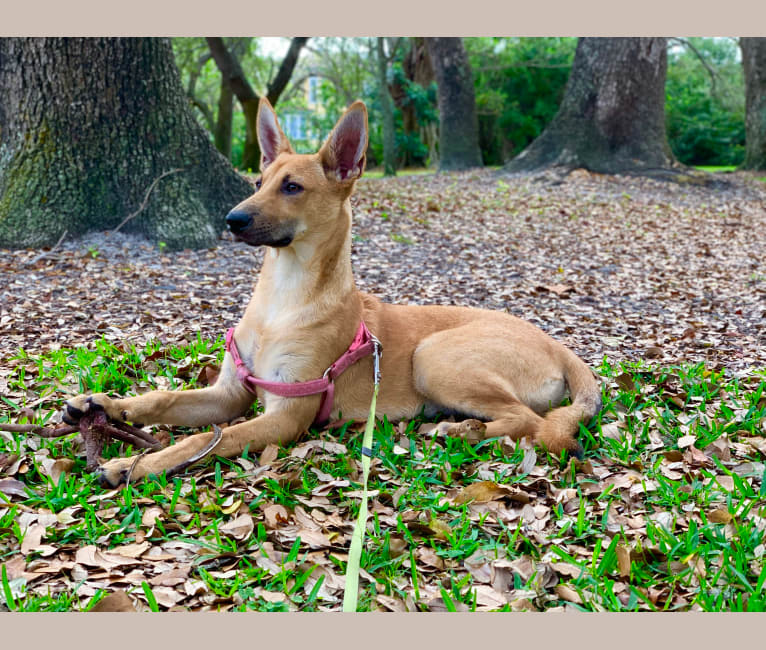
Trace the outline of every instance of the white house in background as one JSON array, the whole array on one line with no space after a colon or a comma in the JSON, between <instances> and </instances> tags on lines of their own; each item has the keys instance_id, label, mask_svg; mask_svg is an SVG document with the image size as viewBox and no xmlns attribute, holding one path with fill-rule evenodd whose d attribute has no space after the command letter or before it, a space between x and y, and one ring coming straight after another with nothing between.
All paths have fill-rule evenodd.
<instances>
[{"instance_id":1,"label":"white house in background","mask_svg":"<svg viewBox=\"0 0 766 650\"><path fill-rule=\"evenodd\" d=\"M307 109L303 110L296 110L285 113L280 116L282 128L289 139L293 141L304 141L309 140L312 136L309 129L309 124L308 115L317 111L321 111L321 107L319 103L319 94L320 78L316 76L309 76L302 83L306 101Z\"/></svg>"}]
</instances>

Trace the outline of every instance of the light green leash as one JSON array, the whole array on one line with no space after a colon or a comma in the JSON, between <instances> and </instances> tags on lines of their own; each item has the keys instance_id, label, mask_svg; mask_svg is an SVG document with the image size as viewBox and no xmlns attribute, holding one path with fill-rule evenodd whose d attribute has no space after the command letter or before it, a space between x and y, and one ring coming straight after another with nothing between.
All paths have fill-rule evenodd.
<instances>
[{"instance_id":1,"label":"light green leash","mask_svg":"<svg viewBox=\"0 0 766 650\"><path fill-rule=\"evenodd\" d=\"M357 612L359 574L362 545L364 537L368 512L368 478L371 461L376 404L380 380L380 368L381 344L373 335L374 351L374 387L370 410L364 433L362 447L362 467L363 481L361 501L357 520L351 540L347 565L343 607L343 612Z\"/></svg>"}]
</instances>

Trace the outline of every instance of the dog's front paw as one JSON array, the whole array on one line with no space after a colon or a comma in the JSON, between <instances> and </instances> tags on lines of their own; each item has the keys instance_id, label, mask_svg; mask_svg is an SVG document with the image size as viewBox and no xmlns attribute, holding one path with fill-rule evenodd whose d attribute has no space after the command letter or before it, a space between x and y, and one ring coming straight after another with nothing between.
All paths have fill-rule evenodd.
<instances>
[{"instance_id":1,"label":"dog's front paw","mask_svg":"<svg viewBox=\"0 0 766 650\"><path fill-rule=\"evenodd\" d=\"M136 458L115 458L106 462L96 470L97 478L102 486L108 488L115 488L122 484L127 482L127 476Z\"/></svg>"},{"instance_id":2,"label":"dog's front paw","mask_svg":"<svg viewBox=\"0 0 766 650\"><path fill-rule=\"evenodd\" d=\"M103 393L97 393L92 395L80 395L66 401L62 413L62 418L65 423L76 426L81 418L86 414L101 410L105 411L108 417L114 420L121 421L125 420L124 415L116 405L116 401Z\"/></svg>"}]
</instances>

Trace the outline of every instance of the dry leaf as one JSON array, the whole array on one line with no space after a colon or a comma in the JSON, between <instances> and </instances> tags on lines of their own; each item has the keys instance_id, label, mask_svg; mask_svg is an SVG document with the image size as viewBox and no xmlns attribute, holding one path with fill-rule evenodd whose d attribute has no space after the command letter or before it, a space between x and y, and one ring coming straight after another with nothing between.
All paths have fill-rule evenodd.
<instances>
[{"instance_id":1,"label":"dry leaf","mask_svg":"<svg viewBox=\"0 0 766 650\"><path fill-rule=\"evenodd\" d=\"M711 523L727 524L731 521L733 517L729 511L725 509L716 509L707 513L707 518Z\"/></svg>"},{"instance_id":2,"label":"dry leaf","mask_svg":"<svg viewBox=\"0 0 766 650\"><path fill-rule=\"evenodd\" d=\"M118 590L107 595L87 611L94 612L135 612L137 611L129 595L124 590Z\"/></svg>"},{"instance_id":3,"label":"dry leaf","mask_svg":"<svg viewBox=\"0 0 766 650\"><path fill-rule=\"evenodd\" d=\"M629 549L624 544L618 544L616 548L616 553L619 573L621 577L626 578L630 576L631 568L631 554Z\"/></svg>"},{"instance_id":4,"label":"dry leaf","mask_svg":"<svg viewBox=\"0 0 766 650\"><path fill-rule=\"evenodd\" d=\"M10 497L14 496L21 497L27 497L28 495L26 485L22 482L15 479L0 479L0 493Z\"/></svg>"},{"instance_id":5,"label":"dry leaf","mask_svg":"<svg viewBox=\"0 0 766 650\"><path fill-rule=\"evenodd\" d=\"M288 524L290 516L286 508L280 504L273 504L263 508L266 528L275 529L281 526Z\"/></svg>"},{"instance_id":6,"label":"dry leaf","mask_svg":"<svg viewBox=\"0 0 766 650\"><path fill-rule=\"evenodd\" d=\"M227 522L218 528L219 532L232 537L238 540L243 540L249 537L252 533L254 529L254 524L253 517L249 514L243 514L236 518Z\"/></svg>"},{"instance_id":7,"label":"dry leaf","mask_svg":"<svg viewBox=\"0 0 766 650\"><path fill-rule=\"evenodd\" d=\"M270 464L277 459L279 451L279 447L275 444L268 444L260 454L258 462L260 466L265 466Z\"/></svg>"},{"instance_id":8,"label":"dry leaf","mask_svg":"<svg viewBox=\"0 0 766 650\"><path fill-rule=\"evenodd\" d=\"M530 499L529 495L525 492L518 488L506 485L502 485L492 481L480 481L469 485L463 488L454 499L454 503L461 504L473 501L479 503L507 498L520 503L529 503Z\"/></svg>"},{"instance_id":9,"label":"dry leaf","mask_svg":"<svg viewBox=\"0 0 766 650\"><path fill-rule=\"evenodd\" d=\"M555 593L563 600L577 604L583 604L583 601L579 594L572 588L570 586L563 584L559 584L554 588Z\"/></svg>"}]
</instances>

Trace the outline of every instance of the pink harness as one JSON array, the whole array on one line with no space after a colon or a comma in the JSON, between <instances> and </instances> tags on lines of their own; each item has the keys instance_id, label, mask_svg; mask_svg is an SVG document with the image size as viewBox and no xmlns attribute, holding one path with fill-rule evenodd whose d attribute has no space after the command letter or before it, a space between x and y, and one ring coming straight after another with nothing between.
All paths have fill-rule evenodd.
<instances>
[{"instance_id":1,"label":"pink harness","mask_svg":"<svg viewBox=\"0 0 766 650\"><path fill-rule=\"evenodd\" d=\"M380 345L377 339L371 334L362 320L355 336L348 349L326 370L321 378L303 382L272 382L255 377L249 370L241 358L234 340L234 327L226 332L225 349L232 357L236 366L237 376L247 390L255 396L257 385L268 392L285 397L299 397L323 393L315 424L322 424L328 420L332 409L334 398L334 380L350 366L359 360L375 352L376 346Z\"/></svg>"}]
</instances>

